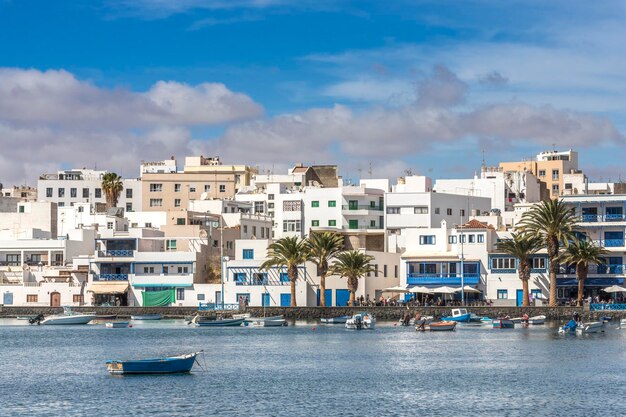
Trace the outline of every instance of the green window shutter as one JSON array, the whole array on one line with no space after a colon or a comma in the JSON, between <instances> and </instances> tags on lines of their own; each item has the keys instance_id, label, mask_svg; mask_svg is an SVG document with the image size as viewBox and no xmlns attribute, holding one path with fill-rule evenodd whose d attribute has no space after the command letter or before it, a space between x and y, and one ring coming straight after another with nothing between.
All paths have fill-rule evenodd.
<instances>
[{"instance_id":1,"label":"green window shutter","mask_svg":"<svg viewBox=\"0 0 626 417\"><path fill-rule=\"evenodd\" d=\"M328 201L328 207L336 207L336 202L335 200L332 200Z\"/></svg>"},{"instance_id":2,"label":"green window shutter","mask_svg":"<svg viewBox=\"0 0 626 417\"><path fill-rule=\"evenodd\" d=\"M319 226L319 220L312 220L312 226L315 227Z\"/></svg>"},{"instance_id":3,"label":"green window shutter","mask_svg":"<svg viewBox=\"0 0 626 417\"><path fill-rule=\"evenodd\" d=\"M331 226L336 226L336 220L329 220L328 225Z\"/></svg>"},{"instance_id":4,"label":"green window shutter","mask_svg":"<svg viewBox=\"0 0 626 417\"><path fill-rule=\"evenodd\" d=\"M311 204L311 206L315 208L319 207L319 201L312 201Z\"/></svg>"}]
</instances>

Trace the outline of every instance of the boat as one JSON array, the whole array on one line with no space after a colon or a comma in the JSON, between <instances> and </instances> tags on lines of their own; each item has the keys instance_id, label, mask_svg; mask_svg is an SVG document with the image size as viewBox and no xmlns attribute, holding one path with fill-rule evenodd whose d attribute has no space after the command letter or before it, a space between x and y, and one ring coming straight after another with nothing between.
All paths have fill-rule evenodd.
<instances>
[{"instance_id":1,"label":"boat","mask_svg":"<svg viewBox=\"0 0 626 417\"><path fill-rule=\"evenodd\" d=\"M626 318L622 318L620 321L620 326L626 326Z\"/></svg>"},{"instance_id":2,"label":"boat","mask_svg":"<svg viewBox=\"0 0 626 417\"><path fill-rule=\"evenodd\" d=\"M472 323L480 323L491 322L491 318L484 316L485 317L481 317L473 313L470 313L470 318L469 322Z\"/></svg>"},{"instance_id":3,"label":"boat","mask_svg":"<svg viewBox=\"0 0 626 417\"><path fill-rule=\"evenodd\" d=\"M230 327L241 326L244 322L245 318L224 318L220 316L216 318L212 318L204 317L197 315L190 321L190 324L193 324L198 327Z\"/></svg>"},{"instance_id":4,"label":"boat","mask_svg":"<svg viewBox=\"0 0 626 417\"><path fill-rule=\"evenodd\" d=\"M471 314L464 308L459 308L457 309L452 309L452 315L448 317L442 317L441 320L444 321L468 322L469 322L471 318Z\"/></svg>"},{"instance_id":5,"label":"boat","mask_svg":"<svg viewBox=\"0 0 626 417\"><path fill-rule=\"evenodd\" d=\"M546 316L544 315L538 315L540 316L535 316L531 317L528 319L528 323L531 325L541 325L545 324L546 318Z\"/></svg>"},{"instance_id":6,"label":"boat","mask_svg":"<svg viewBox=\"0 0 626 417\"><path fill-rule=\"evenodd\" d=\"M108 328L126 328L129 326L129 322L108 322L104 325Z\"/></svg>"},{"instance_id":7,"label":"boat","mask_svg":"<svg viewBox=\"0 0 626 417\"><path fill-rule=\"evenodd\" d=\"M458 322L454 321L440 321L438 322L433 322L425 326L420 324L416 325L416 331L454 331Z\"/></svg>"},{"instance_id":8,"label":"boat","mask_svg":"<svg viewBox=\"0 0 626 417\"><path fill-rule=\"evenodd\" d=\"M512 319L502 318L498 318L500 319L496 319L492 320L492 324L493 328L514 328L515 324Z\"/></svg>"},{"instance_id":9,"label":"boat","mask_svg":"<svg viewBox=\"0 0 626 417\"><path fill-rule=\"evenodd\" d=\"M354 315L346 321L345 326L348 329L354 329L358 330L365 329L373 329L375 325L376 321L375 317L371 313L365 312L359 312Z\"/></svg>"},{"instance_id":10,"label":"boat","mask_svg":"<svg viewBox=\"0 0 626 417\"><path fill-rule=\"evenodd\" d=\"M125 374L161 374L184 373L190 372L196 360L197 355L202 352L196 352L177 356L150 359L134 360L110 360L106 362L107 371L112 374L118 375Z\"/></svg>"},{"instance_id":11,"label":"boat","mask_svg":"<svg viewBox=\"0 0 626 417\"><path fill-rule=\"evenodd\" d=\"M77 313L73 311L68 307L64 307L64 311L62 314L54 315L50 316L46 318L42 315L37 316L35 319L28 320L32 324L36 323L43 325L77 325L86 324L90 322L96 318L96 314L87 314Z\"/></svg>"},{"instance_id":12,"label":"boat","mask_svg":"<svg viewBox=\"0 0 626 417\"><path fill-rule=\"evenodd\" d=\"M515 317L508 320L512 321L515 324L519 324L525 321L524 317Z\"/></svg>"},{"instance_id":13,"label":"boat","mask_svg":"<svg viewBox=\"0 0 626 417\"><path fill-rule=\"evenodd\" d=\"M109 320L116 319L117 317L117 315L97 315L96 318L96 320Z\"/></svg>"},{"instance_id":14,"label":"boat","mask_svg":"<svg viewBox=\"0 0 626 417\"><path fill-rule=\"evenodd\" d=\"M574 334L576 333L576 329L578 326L577 322L574 320L570 320L569 322L564 325L565 326L560 327L558 332L561 334Z\"/></svg>"},{"instance_id":15,"label":"boat","mask_svg":"<svg viewBox=\"0 0 626 417\"><path fill-rule=\"evenodd\" d=\"M408 324L409 326L420 325L423 321L424 323L425 324L429 324L434 321L434 317L432 316L421 316L419 320L415 321L417 320L415 318L411 318ZM398 324L401 325L408 325L402 320L404 319L399 319Z\"/></svg>"},{"instance_id":16,"label":"boat","mask_svg":"<svg viewBox=\"0 0 626 417\"><path fill-rule=\"evenodd\" d=\"M604 322L603 322L597 321L599 322L580 323L577 325L576 330L575 329L577 335L579 335L595 333L602 331L604 331Z\"/></svg>"},{"instance_id":17,"label":"boat","mask_svg":"<svg viewBox=\"0 0 626 417\"><path fill-rule=\"evenodd\" d=\"M37 315L32 315L28 316L17 316L16 319L19 320L29 320L33 319L37 317Z\"/></svg>"},{"instance_id":18,"label":"boat","mask_svg":"<svg viewBox=\"0 0 626 417\"><path fill-rule=\"evenodd\" d=\"M272 317L261 318L251 319L246 319L245 322L247 326L256 327L278 327L287 326L286 320L281 316L274 316Z\"/></svg>"},{"instance_id":19,"label":"boat","mask_svg":"<svg viewBox=\"0 0 626 417\"><path fill-rule=\"evenodd\" d=\"M131 319L137 321L162 320L162 315L160 314L146 314L144 315L135 315L131 316Z\"/></svg>"},{"instance_id":20,"label":"boat","mask_svg":"<svg viewBox=\"0 0 626 417\"><path fill-rule=\"evenodd\" d=\"M338 316L340 317L322 318L320 319L321 323L328 324L345 324L346 322L350 317L351 316Z\"/></svg>"}]
</instances>

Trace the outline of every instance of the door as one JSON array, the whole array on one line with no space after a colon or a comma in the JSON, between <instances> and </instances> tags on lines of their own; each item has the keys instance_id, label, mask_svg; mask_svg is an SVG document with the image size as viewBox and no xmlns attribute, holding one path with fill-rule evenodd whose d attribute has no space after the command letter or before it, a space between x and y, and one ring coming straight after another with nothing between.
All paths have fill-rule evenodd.
<instances>
[{"instance_id":1,"label":"door","mask_svg":"<svg viewBox=\"0 0 626 417\"><path fill-rule=\"evenodd\" d=\"M346 289L337 289L336 292L336 306L347 306L349 301L350 292Z\"/></svg>"},{"instance_id":2,"label":"door","mask_svg":"<svg viewBox=\"0 0 626 417\"><path fill-rule=\"evenodd\" d=\"M518 307L523 305L523 290L519 289L516 292L516 304Z\"/></svg>"},{"instance_id":3,"label":"door","mask_svg":"<svg viewBox=\"0 0 626 417\"><path fill-rule=\"evenodd\" d=\"M291 304L291 294L289 293L282 293L284 294L280 294L280 306L283 307L289 307Z\"/></svg>"},{"instance_id":4,"label":"door","mask_svg":"<svg viewBox=\"0 0 626 417\"><path fill-rule=\"evenodd\" d=\"M359 228L358 221L357 219L352 219L350 220L349 221L349 229L357 229Z\"/></svg>"},{"instance_id":5,"label":"door","mask_svg":"<svg viewBox=\"0 0 626 417\"><path fill-rule=\"evenodd\" d=\"M268 293L263 293L262 296L262 306L265 307L270 306L270 294Z\"/></svg>"},{"instance_id":6,"label":"door","mask_svg":"<svg viewBox=\"0 0 626 417\"><path fill-rule=\"evenodd\" d=\"M325 305L328 306L332 306L332 290L330 289L326 289L325 292ZM317 293L317 305L320 306L320 291L318 288Z\"/></svg>"},{"instance_id":7,"label":"door","mask_svg":"<svg viewBox=\"0 0 626 417\"><path fill-rule=\"evenodd\" d=\"M216 306L222 304L222 295L221 291L216 291L215 294L215 302Z\"/></svg>"},{"instance_id":8,"label":"door","mask_svg":"<svg viewBox=\"0 0 626 417\"><path fill-rule=\"evenodd\" d=\"M13 303L13 293L7 292L3 294L3 304L6 305L12 305Z\"/></svg>"},{"instance_id":9,"label":"door","mask_svg":"<svg viewBox=\"0 0 626 417\"><path fill-rule=\"evenodd\" d=\"M53 307L60 307L61 305L61 297L59 292L52 292L50 295L50 306Z\"/></svg>"}]
</instances>

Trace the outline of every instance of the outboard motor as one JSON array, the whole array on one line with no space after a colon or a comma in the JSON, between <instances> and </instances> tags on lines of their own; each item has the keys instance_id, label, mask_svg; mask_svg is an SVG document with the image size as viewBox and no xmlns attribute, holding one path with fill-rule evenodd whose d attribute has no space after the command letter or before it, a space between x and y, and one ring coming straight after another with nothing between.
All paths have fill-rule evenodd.
<instances>
[{"instance_id":1,"label":"outboard motor","mask_svg":"<svg viewBox=\"0 0 626 417\"><path fill-rule=\"evenodd\" d=\"M356 328L357 330L361 330L363 326L363 321L362 316L359 315L355 317L355 322Z\"/></svg>"},{"instance_id":2,"label":"outboard motor","mask_svg":"<svg viewBox=\"0 0 626 417\"><path fill-rule=\"evenodd\" d=\"M42 314L38 314L37 316L33 317L28 320L30 324L35 324L39 325L42 323L40 322L44 320L44 315Z\"/></svg>"}]
</instances>

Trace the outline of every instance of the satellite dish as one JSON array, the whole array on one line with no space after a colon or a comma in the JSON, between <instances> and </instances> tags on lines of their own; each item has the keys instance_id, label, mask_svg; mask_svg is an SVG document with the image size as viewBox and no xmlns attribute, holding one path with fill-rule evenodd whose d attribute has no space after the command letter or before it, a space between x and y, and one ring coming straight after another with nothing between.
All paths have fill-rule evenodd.
<instances>
[{"instance_id":1,"label":"satellite dish","mask_svg":"<svg viewBox=\"0 0 626 417\"><path fill-rule=\"evenodd\" d=\"M199 235L200 238L204 239L208 237L208 234L206 230L200 230Z\"/></svg>"},{"instance_id":2,"label":"satellite dish","mask_svg":"<svg viewBox=\"0 0 626 417\"><path fill-rule=\"evenodd\" d=\"M203 192L200 197L200 200L207 200L208 198L208 194L207 192Z\"/></svg>"}]
</instances>

